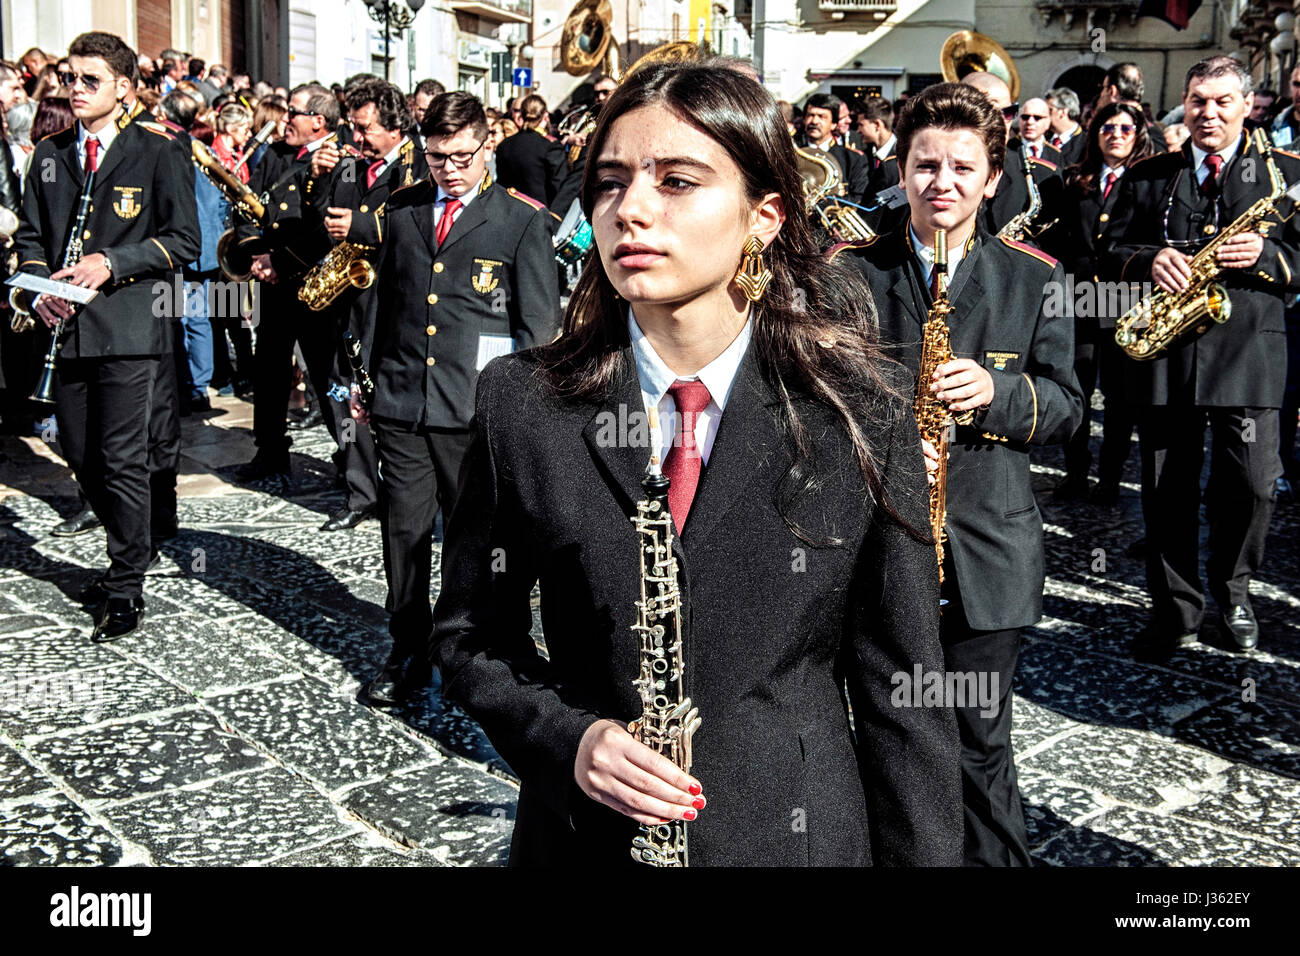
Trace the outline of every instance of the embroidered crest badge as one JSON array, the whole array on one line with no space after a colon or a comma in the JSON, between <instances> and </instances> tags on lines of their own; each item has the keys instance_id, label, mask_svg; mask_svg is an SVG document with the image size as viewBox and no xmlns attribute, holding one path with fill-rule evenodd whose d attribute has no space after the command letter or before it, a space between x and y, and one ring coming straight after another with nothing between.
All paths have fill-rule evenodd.
<instances>
[{"instance_id":1,"label":"embroidered crest badge","mask_svg":"<svg viewBox=\"0 0 1300 956\"><path fill-rule=\"evenodd\" d=\"M495 267L504 265L500 261L476 258L474 262L475 270L471 277L471 283L474 290L479 294L484 295L494 290L499 285L500 277L494 273Z\"/></svg>"},{"instance_id":2,"label":"embroidered crest badge","mask_svg":"<svg viewBox=\"0 0 1300 956\"><path fill-rule=\"evenodd\" d=\"M141 187L114 186L115 201L112 206L114 212L123 220L129 220L135 218L140 212L143 205L137 202L137 194L144 192Z\"/></svg>"}]
</instances>

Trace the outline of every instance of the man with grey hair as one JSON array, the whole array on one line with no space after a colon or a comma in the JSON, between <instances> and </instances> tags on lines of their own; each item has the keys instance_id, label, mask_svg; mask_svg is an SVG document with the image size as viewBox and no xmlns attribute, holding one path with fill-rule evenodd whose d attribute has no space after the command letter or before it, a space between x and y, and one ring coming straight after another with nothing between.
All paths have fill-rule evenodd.
<instances>
[{"instance_id":1,"label":"man with grey hair","mask_svg":"<svg viewBox=\"0 0 1300 956\"><path fill-rule=\"evenodd\" d=\"M1050 126L1049 142L1061 152L1066 166L1077 164L1082 161L1086 145L1086 137L1085 132L1079 123L1081 108L1079 98L1073 90L1065 87L1060 87L1048 91L1045 97L1049 106Z\"/></svg>"},{"instance_id":2,"label":"man with grey hair","mask_svg":"<svg viewBox=\"0 0 1300 956\"><path fill-rule=\"evenodd\" d=\"M1228 293L1223 324L1208 319L1175 340L1153 360L1129 363L1129 393L1139 405L1143 511L1147 530L1147 581L1152 603L1152 624L1134 652L1157 660L1197 641L1206 606L1200 573L1200 506L1203 497L1209 525L1208 589L1218 605L1223 629L1243 652L1258 645L1259 628L1250 602L1249 583L1261 566L1281 463L1279 453L1279 413L1285 381L1284 297L1300 289L1300 226L1294 218L1234 235L1217 249L1218 282ZM1261 152L1262 135L1242 129L1252 104L1251 79L1240 61L1217 55L1199 62L1187 72L1184 97L1185 118L1191 137L1181 151L1161 153L1136 164L1124 175L1109 234L1116 240L1106 270L1125 282L1153 282L1167 294L1184 294L1192 285L1191 258L1272 189L1267 164L1275 164L1285 182L1300 182L1300 156L1275 150L1269 156ZM1207 424L1213 437L1209 482L1203 495L1200 482Z\"/></svg>"}]
</instances>

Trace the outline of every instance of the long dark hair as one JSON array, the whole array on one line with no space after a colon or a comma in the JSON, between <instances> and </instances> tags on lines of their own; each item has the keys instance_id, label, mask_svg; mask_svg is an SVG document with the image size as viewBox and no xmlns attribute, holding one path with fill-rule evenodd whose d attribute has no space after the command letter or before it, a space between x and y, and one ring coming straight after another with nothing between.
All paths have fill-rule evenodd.
<instances>
[{"instance_id":1,"label":"long dark hair","mask_svg":"<svg viewBox=\"0 0 1300 956\"><path fill-rule=\"evenodd\" d=\"M1081 162L1068 168L1065 175L1067 188L1081 196L1090 194L1100 188L1098 181L1104 160L1100 146L1101 126L1121 113L1130 118L1136 126L1133 149L1125 163L1126 168L1157 152L1150 140L1147 122L1140 107L1123 102L1113 102L1095 112L1088 127L1085 155Z\"/></svg>"},{"instance_id":2,"label":"long dark hair","mask_svg":"<svg viewBox=\"0 0 1300 956\"><path fill-rule=\"evenodd\" d=\"M604 106L590 140L581 200L585 214L592 216L597 165L613 123L624 114L649 105L661 105L715 140L739 167L745 194L752 203L775 191L783 200L787 220L763 256L774 276L763 298L751 308L752 346L759 369L781 400L780 425L795 454L795 463L781 481L777 505L792 532L809 544L840 544L836 538L814 540L789 517L793 499L819 487L818 475L808 464L815 456L814 442L797 413L791 393L803 393L834 412L851 439L870 503L878 503L896 520L902 520L884 495L877 450L869 446L863 424L892 419L905 405L886 380L890 364L877 343L875 310L869 287L851 268L821 255L812 236L791 139L776 104L764 89L742 73L687 63L671 63L640 69L624 80ZM541 372L553 393L574 400L600 400L607 396L623 369L623 351L629 343L622 305L597 253L590 257L566 311L561 338L541 351ZM739 267L741 250L733 251Z\"/></svg>"}]
</instances>

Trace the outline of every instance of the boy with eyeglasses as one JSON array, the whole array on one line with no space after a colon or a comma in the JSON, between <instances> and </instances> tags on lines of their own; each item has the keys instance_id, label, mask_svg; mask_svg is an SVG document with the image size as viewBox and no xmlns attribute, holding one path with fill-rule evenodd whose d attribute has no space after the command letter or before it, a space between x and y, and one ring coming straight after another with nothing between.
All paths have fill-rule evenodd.
<instances>
[{"instance_id":1,"label":"boy with eyeglasses","mask_svg":"<svg viewBox=\"0 0 1300 956\"><path fill-rule=\"evenodd\" d=\"M391 193L382 218L383 249L375 285L377 318L368 369L377 389L368 414L356 407L354 414L371 425L379 453L385 566L393 648L383 668L367 688L371 703L385 706L401 702L425 685L430 678L429 643L432 634L431 567L434 518L440 508L446 520L454 508L461 465L469 445L477 373L496 356L550 342L559 326L559 289L548 213L541 203L492 182L486 168L487 119L481 103L468 92L442 94L429 105L421 129L431 176Z\"/></svg>"},{"instance_id":2,"label":"boy with eyeglasses","mask_svg":"<svg viewBox=\"0 0 1300 956\"><path fill-rule=\"evenodd\" d=\"M169 362L164 322L155 309L155 285L198 256L200 232L194 196L194 170L189 149L158 124L147 122L132 89L137 56L118 36L94 31L75 38L70 48L66 83L77 123L39 142L32 156L33 168L44 172L27 178L16 245L21 271L95 290L98 295L83 307L50 295L29 296L17 291L11 298L51 327L65 323L56 367L55 402L61 448L106 533L110 565L105 575L83 592L84 602L97 608L92 641L115 639L138 628L144 610L143 579L151 558L151 496L148 453L152 391L160 361ZM64 256L87 181L92 202L82 230L79 260L65 265Z\"/></svg>"}]
</instances>

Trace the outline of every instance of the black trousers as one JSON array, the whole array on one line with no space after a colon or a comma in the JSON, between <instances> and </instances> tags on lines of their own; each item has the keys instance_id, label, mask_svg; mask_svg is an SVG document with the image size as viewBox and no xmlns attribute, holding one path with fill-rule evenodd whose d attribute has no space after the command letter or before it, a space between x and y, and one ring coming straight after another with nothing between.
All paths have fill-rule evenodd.
<instances>
[{"instance_id":1,"label":"black trousers","mask_svg":"<svg viewBox=\"0 0 1300 956\"><path fill-rule=\"evenodd\" d=\"M991 691L996 674L997 701L995 714L986 715L978 702L954 708L960 735L964 822L964 864L968 866L1031 866L1028 837L1011 742L1013 687L1021 640L1020 629L977 631L968 627L952 562L945 563L945 580L941 594L950 602L942 609L941 636L947 673L974 673Z\"/></svg>"},{"instance_id":2,"label":"black trousers","mask_svg":"<svg viewBox=\"0 0 1300 956\"><path fill-rule=\"evenodd\" d=\"M387 602L395 655L425 654L432 633L431 566L434 520L440 508L445 518L453 511L458 492L460 473L470 442L470 430L425 428L406 423L371 419L380 462L381 516L385 570L389 591Z\"/></svg>"},{"instance_id":3,"label":"black trousers","mask_svg":"<svg viewBox=\"0 0 1300 956\"><path fill-rule=\"evenodd\" d=\"M177 535L177 484L181 447L179 369L182 363L188 368L183 342L183 331L178 320L164 319L165 347L168 351L157 364L150 417L148 463L150 478L151 541L157 542Z\"/></svg>"},{"instance_id":4,"label":"black trousers","mask_svg":"<svg viewBox=\"0 0 1300 956\"><path fill-rule=\"evenodd\" d=\"M316 335L325 335L319 323L327 321L332 349L324 375L317 375L313 367L311 378L322 415L338 446L336 464L347 485L347 507L355 512L378 509L378 461L374 438L370 426L356 422L351 416L347 395L353 378L351 365L344 350L342 337L347 328L347 312L326 311L312 314L316 319ZM325 359L323 353L317 364L323 366ZM309 367L313 360L308 358Z\"/></svg>"},{"instance_id":5,"label":"black trousers","mask_svg":"<svg viewBox=\"0 0 1300 956\"><path fill-rule=\"evenodd\" d=\"M139 356L135 357L60 359L56 373L55 399L61 447L92 509L105 527L110 565L104 580L104 591L111 597L141 597L144 577L150 557L151 491L149 469L149 435L153 391L160 363L170 363L170 356Z\"/></svg>"},{"instance_id":6,"label":"black trousers","mask_svg":"<svg viewBox=\"0 0 1300 956\"><path fill-rule=\"evenodd\" d=\"M1092 461L1089 443L1092 413L1091 395L1099 380L1105 401L1102 442L1099 459L1099 482L1103 485L1118 485L1129 453L1136 417L1125 396L1124 363L1130 360L1114 342L1110 331L1103 329L1090 341L1077 343L1074 368L1085 396L1083 421L1065 447L1067 479L1081 482L1087 479Z\"/></svg>"},{"instance_id":7,"label":"black trousers","mask_svg":"<svg viewBox=\"0 0 1300 956\"><path fill-rule=\"evenodd\" d=\"M1199 514L1206 424L1210 425L1212 445L1209 480L1204 494L1210 531L1206 570L1210 592L1221 609L1249 602L1249 580L1262 564L1266 537L1274 504L1276 479L1281 475L1277 408L1156 406L1144 409L1140 427L1142 458L1142 503L1147 532L1147 577L1156 629L1171 635L1198 631L1206 606L1200 573Z\"/></svg>"},{"instance_id":8,"label":"black trousers","mask_svg":"<svg viewBox=\"0 0 1300 956\"><path fill-rule=\"evenodd\" d=\"M1300 304L1287 311L1287 339L1288 361L1286 381L1280 416L1280 454L1285 475L1293 482L1300 481L1300 465L1295 456L1295 446L1300 408Z\"/></svg>"}]
</instances>

